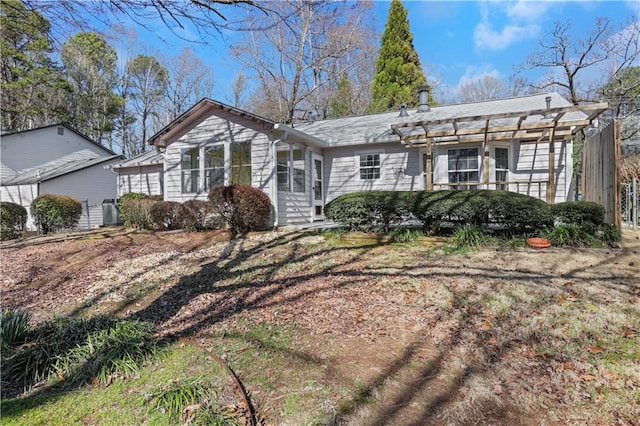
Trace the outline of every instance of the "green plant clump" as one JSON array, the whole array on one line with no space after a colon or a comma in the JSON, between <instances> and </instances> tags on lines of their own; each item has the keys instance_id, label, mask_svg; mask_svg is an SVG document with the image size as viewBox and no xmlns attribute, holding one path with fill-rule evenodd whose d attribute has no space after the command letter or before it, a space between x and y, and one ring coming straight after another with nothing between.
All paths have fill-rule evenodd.
<instances>
[{"instance_id":1,"label":"green plant clump","mask_svg":"<svg viewBox=\"0 0 640 426\"><path fill-rule=\"evenodd\" d=\"M551 211L556 221L563 225L575 225L587 233L594 234L605 224L604 220L605 216L605 210L603 206L594 202L580 201L575 201L571 202L565 202L551 205Z\"/></svg>"},{"instance_id":2,"label":"green plant clump","mask_svg":"<svg viewBox=\"0 0 640 426\"><path fill-rule=\"evenodd\" d=\"M399 226L392 229L389 235L392 242L399 243L408 243L413 242L424 236L424 232L420 229L403 226Z\"/></svg>"},{"instance_id":3,"label":"green plant clump","mask_svg":"<svg viewBox=\"0 0 640 426\"><path fill-rule=\"evenodd\" d=\"M457 248L477 248L482 245L485 239L483 234L480 228L472 224L467 224L457 228L453 235L453 239L454 243Z\"/></svg>"},{"instance_id":4,"label":"green plant clump","mask_svg":"<svg viewBox=\"0 0 640 426\"><path fill-rule=\"evenodd\" d=\"M199 411L203 409L212 399L216 397L216 392L211 386L199 377L195 377L182 380L175 380L154 389L147 393L145 397L148 405L167 414L172 420L177 421L194 423L192 418L187 418L187 407L199 405ZM192 414L192 417L197 417L202 418L202 415L196 416Z\"/></svg>"},{"instance_id":5,"label":"green plant clump","mask_svg":"<svg viewBox=\"0 0 640 426\"><path fill-rule=\"evenodd\" d=\"M598 239L594 236L586 232L578 226L573 224L566 225L559 225L545 232L544 236L550 240L554 246L567 247L590 247L598 243Z\"/></svg>"},{"instance_id":6,"label":"green plant clump","mask_svg":"<svg viewBox=\"0 0 640 426\"><path fill-rule=\"evenodd\" d=\"M24 207L18 204L9 202L0 202L0 240L4 240L17 238L24 231L28 216L27 211Z\"/></svg>"},{"instance_id":7,"label":"green plant clump","mask_svg":"<svg viewBox=\"0 0 640 426\"><path fill-rule=\"evenodd\" d=\"M80 385L93 380L102 383L107 383L115 377L126 376L136 372L143 361L157 352L152 323L133 320L121 320L99 316L91 318L60 318L43 323L27 335L27 345L17 350L9 357L2 360L2 380L20 383L27 389L34 384L47 379L57 379L65 387Z\"/></svg>"},{"instance_id":8,"label":"green plant clump","mask_svg":"<svg viewBox=\"0 0 640 426\"><path fill-rule=\"evenodd\" d=\"M262 191L256 188L246 185L231 185L218 187L211 190L208 197L212 205L213 213L220 216L223 221L231 230L233 234L242 233L262 228L266 225L270 217L271 205L269 197Z\"/></svg>"},{"instance_id":9,"label":"green plant clump","mask_svg":"<svg viewBox=\"0 0 640 426\"><path fill-rule=\"evenodd\" d=\"M82 214L82 206L79 200L72 197L64 195L45 194L34 199L31 205L31 213L39 229L45 234L67 228L73 228L78 222Z\"/></svg>"},{"instance_id":10,"label":"green plant clump","mask_svg":"<svg viewBox=\"0 0 640 426\"><path fill-rule=\"evenodd\" d=\"M24 342L30 329L29 324L31 317L31 313L20 308L15 310L4 310L0 311L0 347L3 351L19 343Z\"/></svg>"}]
</instances>

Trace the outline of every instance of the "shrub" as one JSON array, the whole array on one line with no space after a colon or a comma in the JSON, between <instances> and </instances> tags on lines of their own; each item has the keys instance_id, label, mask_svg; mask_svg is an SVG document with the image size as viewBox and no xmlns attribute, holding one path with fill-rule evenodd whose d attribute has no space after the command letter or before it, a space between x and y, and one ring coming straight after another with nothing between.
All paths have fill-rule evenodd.
<instances>
[{"instance_id":1,"label":"shrub","mask_svg":"<svg viewBox=\"0 0 640 426\"><path fill-rule=\"evenodd\" d=\"M27 211L23 206L9 202L0 202L0 240L4 240L8 239L17 238L24 229L28 218Z\"/></svg>"},{"instance_id":2,"label":"shrub","mask_svg":"<svg viewBox=\"0 0 640 426\"><path fill-rule=\"evenodd\" d=\"M126 193L121 196L118 200L117 206L121 220L126 226L128 221L127 214L131 212L129 212L124 206L128 200L139 200L144 199L149 197L143 193L133 192L129 192L131 193Z\"/></svg>"},{"instance_id":3,"label":"shrub","mask_svg":"<svg viewBox=\"0 0 640 426\"><path fill-rule=\"evenodd\" d=\"M509 235L518 235L538 232L553 226L553 218L548 204L541 200L523 194L519 194L505 191L491 191L491 198L489 204L489 214L492 222L497 223L504 227Z\"/></svg>"},{"instance_id":4,"label":"shrub","mask_svg":"<svg viewBox=\"0 0 640 426\"><path fill-rule=\"evenodd\" d=\"M478 226L487 224L489 219L490 191L470 190L463 191L451 190L441 191L416 191L411 210L417 219L421 221L425 230L431 231L440 229L447 226L451 226L457 223L461 224L468 223Z\"/></svg>"},{"instance_id":5,"label":"shrub","mask_svg":"<svg viewBox=\"0 0 640 426\"><path fill-rule=\"evenodd\" d=\"M270 208L271 204L268 196L260 190L247 185L232 185L230 186L218 187L211 190L208 197L212 204L213 213L219 215L231 230L233 234L245 232L263 227L267 224L270 214Z\"/></svg>"},{"instance_id":6,"label":"shrub","mask_svg":"<svg viewBox=\"0 0 640 426\"><path fill-rule=\"evenodd\" d=\"M14 310L4 310L0 312L0 349L5 350L13 346L17 343L24 341L29 330L29 322L31 318L31 314L27 311L20 309Z\"/></svg>"},{"instance_id":7,"label":"shrub","mask_svg":"<svg viewBox=\"0 0 640 426\"><path fill-rule=\"evenodd\" d=\"M213 209L211 203L203 200L188 200L182 204L182 225L184 229L191 231L201 231L207 229L215 229L221 226L220 222L213 213Z\"/></svg>"},{"instance_id":8,"label":"shrub","mask_svg":"<svg viewBox=\"0 0 640 426\"><path fill-rule=\"evenodd\" d=\"M579 201L573 202L566 202L555 204L551 206L551 211L554 217L560 224L569 225L574 225L586 232L590 234L595 234L604 224L605 208L601 205L593 202Z\"/></svg>"},{"instance_id":9,"label":"shrub","mask_svg":"<svg viewBox=\"0 0 640 426\"><path fill-rule=\"evenodd\" d=\"M357 231L368 232L376 230L387 232L391 224L400 220L409 213L406 208L408 192L395 191L367 191L347 194L341 196L329 202L325 207L325 216L344 225L351 231Z\"/></svg>"},{"instance_id":10,"label":"shrub","mask_svg":"<svg viewBox=\"0 0 640 426\"><path fill-rule=\"evenodd\" d=\"M615 225L609 224L603 224L600 229L597 235L605 245L613 245L617 242L621 240L621 231Z\"/></svg>"},{"instance_id":11,"label":"shrub","mask_svg":"<svg viewBox=\"0 0 640 426\"><path fill-rule=\"evenodd\" d=\"M31 212L38 227L45 234L66 228L72 228L77 224L82 214L82 205L78 200L72 197L64 195L45 194L36 198L31 205Z\"/></svg>"},{"instance_id":12,"label":"shrub","mask_svg":"<svg viewBox=\"0 0 640 426\"><path fill-rule=\"evenodd\" d=\"M119 208L122 213L121 218L125 226L129 228L146 229L151 228L153 222L151 218L151 207L160 202L149 199L145 197L146 198L132 198L126 199L119 204Z\"/></svg>"},{"instance_id":13,"label":"shrub","mask_svg":"<svg viewBox=\"0 0 640 426\"><path fill-rule=\"evenodd\" d=\"M457 228L453 235L453 240L456 247L460 248L464 248L468 247L473 248L477 248L482 245L485 239L484 235L479 227L475 225L471 224L466 224Z\"/></svg>"},{"instance_id":14,"label":"shrub","mask_svg":"<svg viewBox=\"0 0 640 426\"><path fill-rule=\"evenodd\" d=\"M560 225L545 232L544 236L550 240L554 246L567 247L587 247L592 246L598 242L597 238L591 235L576 225L572 224L565 225Z\"/></svg>"},{"instance_id":15,"label":"shrub","mask_svg":"<svg viewBox=\"0 0 640 426\"><path fill-rule=\"evenodd\" d=\"M149 221L152 228L158 230L167 230L180 229L182 226L182 206L179 202L163 201L159 201L155 202L154 200L145 199L144 201L139 201L142 203L149 202L154 203L149 206Z\"/></svg>"},{"instance_id":16,"label":"shrub","mask_svg":"<svg viewBox=\"0 0 640 426\"><path fill-rule=\"evenodd\" d=\"M399 226L390 230L389 236L392 242L399 243L409 243L415 241L420 238L424 236L424 232L420 229L413 228L405 226Z\"/></svg>"}]
</instances>

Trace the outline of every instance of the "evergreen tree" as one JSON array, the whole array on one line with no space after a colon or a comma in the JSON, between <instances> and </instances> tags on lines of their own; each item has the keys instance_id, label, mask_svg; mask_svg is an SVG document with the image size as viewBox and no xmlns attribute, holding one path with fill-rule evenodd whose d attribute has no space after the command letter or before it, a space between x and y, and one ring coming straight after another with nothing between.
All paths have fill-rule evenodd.
<instances>
[{"instance_id":1,"label":"evergreen tree","mask_svg":"<svg viewBox=\"0 0 640 426\"><path fill-rule=\"evenodd\" d=\"M71 115L68 119L72 125L98 142L105 143L112 149L111 133L114 129L124 101L115 91L119 82L116 67L117 56L114 48L108 44L103 37L94 32L85 32L76 34L64 43L61 53L65 73L72 90L70 101Z\"/></svg>"},{"instance_id":2,"label":"evergreen tree","mask_svg":"<svg viewBox=\"0 0 640 426\"><path fill-rule=\"evenodd\" d=\"M418 100L417 89L419 85L426 84L426 78L422 70L419 58L413 44L413 35L410 30L407 15L407 11L400 0L392 0L390 7L388 18L382 38L373 86L370 112L379 112L397 109L403 102L410 106L415 106Z\"/></svg>"},{"instance_id":3,"label":"evergreen tree","mask_svg":"<svg viewBox=\"0 0 640 426\"><path fill-rule=\"evenodd\" d=\"M49 56L53 49L49 36L50 22L37 12L27 8L22 1L14 0L0 0L0 72L1 112L2 130L18 131L49 124L60 121L59 107L64 104L60 95L65 86L57 67Z\"/></svg>"},{"instance_id":4,"label":"evergreen tree","mask_svg":"<svg viewBox=\"0 0 640 426\"><path fill-rule=\"evenodd\" d=\"M351 101L353 94L352 85L347 73L343 73L337 83L337 90L330 100L328 118L335 118L349 116L354 114Z\"/></svg>"}]
</instances>

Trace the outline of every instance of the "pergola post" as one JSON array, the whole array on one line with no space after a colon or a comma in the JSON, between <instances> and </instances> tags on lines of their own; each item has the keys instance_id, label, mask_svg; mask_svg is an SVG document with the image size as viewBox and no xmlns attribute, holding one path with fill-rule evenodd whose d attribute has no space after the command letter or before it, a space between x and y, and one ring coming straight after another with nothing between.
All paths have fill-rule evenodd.
<instances>
[{"instance_id":1,"label":"pergola post","mask_svg":"<svg viewBox=\"0 0 640 426\"><path fill-rule=\"evenodd\" d=\"M555 200L555 192L556 194L555 185L555 132L555 128L552 127L549 132L549 165L547 190L546 199L547 204L553 204Z\"/></svg>"},{"instance_id":2,"label":"pergola post","mask_svg":"<svg viewBox=\"0 0 640 426\"><path fill-rule=\"evenodd\" d=\"M426 153L425 170L426 190L433 190L433 182L432 175L433 177L432 164L432 142L431 138L426 138Z\"/></svg>"}]
</instances>

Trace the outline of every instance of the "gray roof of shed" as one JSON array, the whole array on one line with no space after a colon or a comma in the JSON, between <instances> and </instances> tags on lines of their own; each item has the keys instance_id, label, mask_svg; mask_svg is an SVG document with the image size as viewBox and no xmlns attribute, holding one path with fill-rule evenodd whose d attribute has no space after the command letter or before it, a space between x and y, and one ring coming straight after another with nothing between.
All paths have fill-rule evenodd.
<instances>
[{"instance_id":1,"label":"gray roof of shed","mask_svg":"<svg viewBox=\"0 0 640 426\"><path fill-rule=\"evenodd\" d=\"M112 155L112 156L92 158L80 159L69 161L54 161L41 166L18 174L10 179L2 182L2 186L23 185L33 184L49 180L87 168L96 165L100 164L120 158L122 157L118 155Z\"/></svg>"},{"instance_id":2,"label":"gray roof of shed","mask_svg":"<svg viewBox=\"0 0 640 426\"><path fill-rule=\"evenodd\" d=\"M162 165L164 160L163 154L160 153L154 149L153 150L140 154L117 163L112 165L111 168L116 169L126 168L131 167L138 167L158 165Z\"/></svg>"},{"instance_id":3,"label":"gray roof of shed","mask_svg":"<svg viewBox=\"0 0 640 426\"><path fill-rule=\"evenodd\" d=\"M437 106L432 107L429 112L419 113L415 110L408 110L409 117L399 117L399 111L390 112L323 120L310 123L302 123L294 126L297 130L326 141L330 147L390 142L400 142L399 136L393 132L391 126L403 123L411 123L425 121L450 120L489 114L501 114L546 109L545 97L551 96L551 108L571 107L573 105L557 93L546 93L506 99L460 104ZM581 112L573 112L563 115L562 121L572 119L583 119L587 116Z\"/></svg>"}]
</instances>

